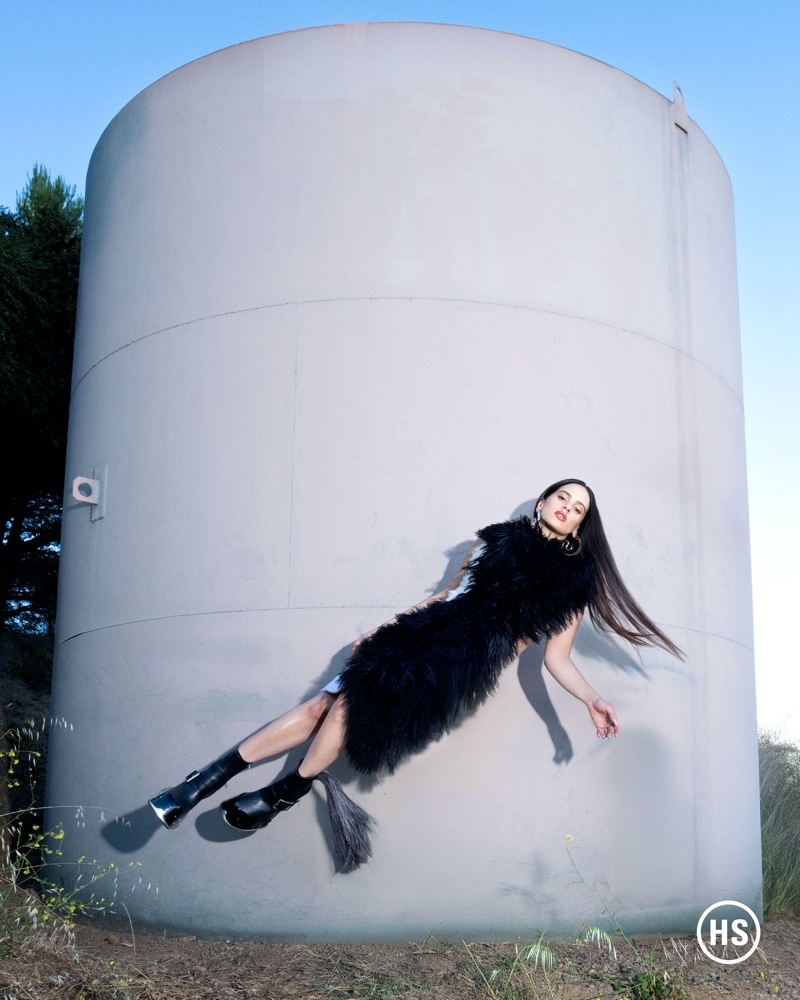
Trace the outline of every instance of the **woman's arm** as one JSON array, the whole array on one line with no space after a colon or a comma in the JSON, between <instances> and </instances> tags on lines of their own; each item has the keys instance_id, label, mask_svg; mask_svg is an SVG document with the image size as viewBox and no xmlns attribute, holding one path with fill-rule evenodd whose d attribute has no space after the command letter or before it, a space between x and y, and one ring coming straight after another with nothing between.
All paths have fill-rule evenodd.
<instances>
[{"instance_id":1,"label":"woman's arm","mask_svg":"<svg viewBox=\"0 0 800 1000\"><path fill-rule=\"evenodd\" d=\"M478 545L482 544L478 539L470 546L458 571L445 588L419 602L408 610L413 611L424 607L436 601L445 599L449 593L460 585L469 568L473 554ZM392 624L397 621L397 614L390 619L361 636L352 644L352 652L365 640L374 634L377 630L385 625Z\"/></svg>"},{"instance_id":2,"label":"woman's arm","mask_svg":"<svg viewBox=\"0 0 800 1000\"><path fill-rule=\"evenodd\" d=\"M571 659L571 651L577 629L582 617L580 612L565 631L548 639L545 647L544 662L546 668L558 683L571 694L587 706L599 738L616 737L620 730L615 711L611 705L599 696L582 675Z\"/></svg>"}]
</instances>

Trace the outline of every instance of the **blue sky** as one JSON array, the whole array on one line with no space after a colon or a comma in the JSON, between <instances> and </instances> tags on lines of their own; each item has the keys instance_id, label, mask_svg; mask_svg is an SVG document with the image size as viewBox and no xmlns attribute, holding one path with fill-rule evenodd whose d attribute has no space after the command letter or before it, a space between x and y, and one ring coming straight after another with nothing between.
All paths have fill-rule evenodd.
<instances>
[{"instance_id":1,"label":"blue sky","mask_svg":"<svg viewBox=\"0 0 800 1000\"><path fill-rule=\"evenodd\" d=\"M680 83L689 113L718 149L731 177L735 197L747 430L759 721L800 741L800 709L792 706L799 693L794 591L800 563L800 477L799 466L800 328L800 4L795 0L513 0L431 0L427 2L216 0L0 0L0 129L0 204L12 206L35 161L62 175L82 193L90 154L105 126L130 99L155 80L191 60L228 45L267 34L322 24L371 20L432 21L472 25L526 35L574 49L615 66L671 98L673 81Z\"/></svg>"}]
</instances>

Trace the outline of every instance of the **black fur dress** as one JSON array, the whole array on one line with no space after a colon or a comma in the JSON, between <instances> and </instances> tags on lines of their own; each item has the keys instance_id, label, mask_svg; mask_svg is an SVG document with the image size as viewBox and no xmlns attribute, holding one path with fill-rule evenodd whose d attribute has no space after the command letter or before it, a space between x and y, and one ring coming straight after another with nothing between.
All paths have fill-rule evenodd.
<instances>
[{"instance_id":1,"label":"black fur dress","mask_svg":"<svg viewBox=\"0 0 800 1000\"><path fill-rule=\"evenodd\" d=\"M501 669L513 659L521 639L537 640L562 632L594 596L595 577L591 562L581 554L567 557L558 540L548 540L527 516L489 526L476 533L485 544L470 568L471 586L451 600L440 600L399 615L396 622L384 625L358 646L341 674L341 689L347 700L347 753L354 767L363 774L395 769L404 758L420 751L449 731L461 712L482 703L496 687Z\"/></svg>"}]
</instances>

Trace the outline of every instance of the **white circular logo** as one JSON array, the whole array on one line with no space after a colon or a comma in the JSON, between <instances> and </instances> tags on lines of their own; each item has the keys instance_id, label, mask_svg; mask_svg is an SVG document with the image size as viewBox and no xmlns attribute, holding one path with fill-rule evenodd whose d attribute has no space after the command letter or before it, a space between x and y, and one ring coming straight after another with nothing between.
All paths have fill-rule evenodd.
<instances>
[{"instance_id":1,"label":"white circular logo","mask_svg":"<svg viewBox=\"0 0 800 1000\"><path fill-rule=\"evenodd\" d=\"M696 933L698 942L705 955L717 963L734 965L744 961L751 956L758 946L761 932L760 924L754 912L746 905L734 900L725 900L713 904L706 909L698 920ZM723 951L729 946L736 948L745 946L751 940L747 930L748 924L752 924L755 932L754 937L747 952L732 958L719 957L710 949L722 945ZM731 917L730 912L715 918L709 916L718 908L738 908L744 915ZM703 925L706 919L710 917L708 929L703 934Z\"/></svg>"}]
</instances>

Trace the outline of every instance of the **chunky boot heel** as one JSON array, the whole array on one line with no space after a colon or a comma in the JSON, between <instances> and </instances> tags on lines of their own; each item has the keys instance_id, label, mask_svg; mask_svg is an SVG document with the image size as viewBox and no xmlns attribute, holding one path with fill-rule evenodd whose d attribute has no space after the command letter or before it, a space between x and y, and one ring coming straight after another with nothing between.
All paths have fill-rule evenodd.
<instances>
[{"instance_id":1,"label":"chunky boot heel","mask_svg":"<svg viewBox=\"0 0 800 1000\"><path fill-rule=\"evenodd\" d=\"M168 829L174 829L180 822L183 817L185 810L183 810L170 791L166 790L159 795L149 800L149 804L153 809L160 822Z\"/></svg>"},{"instance_id":2,"label":"chunky boot heel","mask_svg":"<svg viewBox=\"0 0 800 1000\"><path fill-rule=\"evenodd\" d=\"M234 749L210 764L201 771L192 771L182 783L164 791L150 800L149 803L161 823L168 829L174 829L189 811L202 800L221 788L229 779L247 768L248 764L239 754L238 749Z\"/></svg>"},{"instance_id":3,"label":"chunky boot heel","mask_svg":"<svg viewBox=\"0 0 800 1000\"><path fill-rule=\"evenodd\" d=\"M235 830L250 831L263 828L271 822L277 814L290 808L309 791L314 779L302 777L296 769L283 778L259 790L249 793L245 793L223 802L220 808L224 821Z\"/></svg>"}]
</instances>

